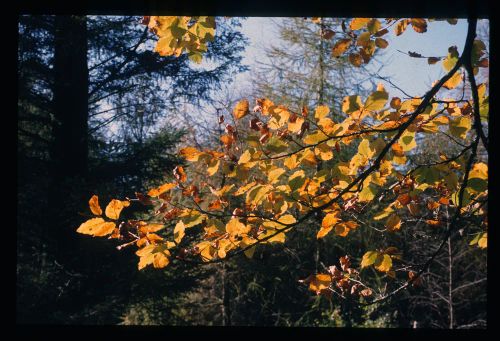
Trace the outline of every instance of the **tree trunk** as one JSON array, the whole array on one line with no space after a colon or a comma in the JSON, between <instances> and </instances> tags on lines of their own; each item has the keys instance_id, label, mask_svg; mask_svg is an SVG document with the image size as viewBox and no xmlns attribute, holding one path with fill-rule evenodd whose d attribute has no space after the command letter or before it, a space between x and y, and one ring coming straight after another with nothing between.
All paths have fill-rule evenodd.
<instances>
[{"instance_id":1,"label":"tree trunk","mask_svg":"<svg viewBox=\"0 0 500 341\"><path fill-rule=\"evenodd\" d=\"M74 224L77 210L75 204L81 197L85 191L82 185L88 170L88 91L89 75L87 63L87 21L85 16L61 16L55 16L54 37L54 69L53 106L54 124L52 128L53 136L50 150L51 166L51 187L48 194L50 220L52 224L47 224L49 239L54 244L57 259L63 264L71 260L67 256L72 255L77 256L74 248L77 242Z\"/></svg>"},{"instance_id":2,"label":"tree trunk","mask_svg":"<svg viewBox=\"0 0 500 341\"><path fill-rule=\"evenodd\" d=\"M88 78L87 53L87 25L85 16L57 16L55 23L55 38L54 71L55 78L54 87L54 115L56 122L53 130L54 134L52 153L53 169L55 177L60 180L70 176L86 175L88 164Z\"/></svg>"}]
</instances>

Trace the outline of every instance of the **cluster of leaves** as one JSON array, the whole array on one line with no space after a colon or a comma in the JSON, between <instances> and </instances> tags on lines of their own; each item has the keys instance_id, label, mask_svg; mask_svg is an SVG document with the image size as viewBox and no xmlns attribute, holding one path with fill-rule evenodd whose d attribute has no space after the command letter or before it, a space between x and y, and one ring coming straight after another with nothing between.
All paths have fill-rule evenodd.
<instances>
[{"instance_id":1,"label":"cluster of leaves","mask_svg":"<svg viewBox=\"0 0 500 341\"><path fill-rule=\"evenodd\" d=\"M162 56L172 56L179 57L183 52L187 52L189 59L199 64L202 60L202 53L207 52L207 43L214 39L216 26L215 17L205 16L145 16L142 23L147 25L151 31L155 33L159 38L154 50Z\"/></svg>"},{"instance_id":2,"label":"cluster of leaves","mask_svg":"<svg viewBox=\"0 0 500 341\"><path fill-rule=\"evenodd\" d=\"M407 99L391 98L381 83L365 100L357 95L345 96L342 106L343 120L335 122L328 106L289 108L264 98L257 98L251 111L248 98L237 103L232 113L234 124L226 123L223 115L219 117L219 124L224 126L220 148L203 150L192 147L181 148L180 155L191 164L175 167L171 181L129 200L152 208L152 223L133 220L123 221L118 227L99 218L93 218L80 226L78 232L99 236L109 235L125 242L120 248L134 243L138 246L139 270L149 264L160 268L166 266L172 257L182 261L195 262L198 255L202 262L217 262L241 253L251 258L258 244L285 243L287 233L296 228L307 228L311 217L321 216L321 224L317 233L318 239L333 235L344 239L361 226L354 216L374 203L389 203L373 217L384 225L383 233L396 234L406 225L402 217L407 215L426 222L433 229L454 225L458 217L472 216L481 217L483 229L471 243L483 248L487 246L487 201L488 166L483 162L474 162L480 135L480 121L488 118L488 97L485 83L476 87L478 104L465 99L439 99L435 96L441 87L452 89L463 83L460 66L483 67L484 45L468 36L464 58L452 47L442 66L447 73L424 97ZM334 266L325 273L313 275L304 280L315 293L329 295L333 290L343 297L359 293L364 298L375 292L361 281L357 270L353 270L348 256L340 258L341 271ZM334 55L346 54L350 47L359 46L360 50L349 55L350 61L359 58L366 63L376 47L387 47L387 42L380 37L386 33L378 19L358 18L350 22L349 38L339 40L333 50ZM440 161L409 167L408 158L417 147L419 135L445 133L465 147L458 155L439 154ZM361 269L371 267L391 278L396 278L395 266L403 261L403 256L394 245L365 252L361 259ZM390 26L396 24L396 35L401 34L409 24L420 34L427 30L427 21L423 19L386 19ZM350 145L357 146L357 153L349 160L341 159L339 151ZM106 211L108 218L116 220L118 215L108 212L109 206L124 208L123 201L112 200ZM408 284L416 282L420 274L405 266ZM90 200L91 211L96 215L103 214L97 204L97 197ZM452 219L443 213L449 209L456 212ZM326 33L325 40L334 36ZM161 236L154 232L164 231ZM178 18L169 22L182 21Z\"/></svg>"}]
</instances>

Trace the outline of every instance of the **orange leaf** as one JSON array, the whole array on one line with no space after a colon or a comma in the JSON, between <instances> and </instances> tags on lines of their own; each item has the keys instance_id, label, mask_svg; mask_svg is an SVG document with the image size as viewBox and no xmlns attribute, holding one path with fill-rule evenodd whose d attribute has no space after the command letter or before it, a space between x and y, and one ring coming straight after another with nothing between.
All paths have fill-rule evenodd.
<instances>
[{"instance_id":1,"label":"orange leaf","mask_svg":"<svg viewBox=\"0 0 500 341\"><path fill-rule=\"evenodd\" d=\"M182 157L189 161L198 161L199 155L203 153L201 152L195 148L191 147L185 147L187 148L182 148L179 152Z\"/></svg>"},{"instance_id":2,"label":"orange leaf","mask_svg":"<svg viewBox=\"0 0 500 341\"><path fill-rule=\"evenodd\" d=\"M97 195L93 195L89 201L89 205L91 212L95 215L102 215L102 210L99 204Z\"/></svg>"},{"instance_id":3,"label":"orange leaf","mask_svg":"<svg viewBox=\"0 0 500 341\"><path fill-rule=\"evenodd\" d=\"M167 191L168 191L176 186L176 184L174 183L167 183L159 187L152 189L148 192L148 195L152 197L156 197Z\"/></svg>"},{"instance_id":4,"label":"orange leaf","mask_svg":"<svg viewBox=\"0 0 500 341\"><path fill-rule=\"evenodd\" d=\"M332 49L332 54L334 57L338 57L342 55L349 47L351 45L352 41L351 39L342 39L338 41L337 42Z\"/></svg>"},{"instance_id":5,"label":"orange leaf","mask_svg":"<svg viewBox=\"0 0 500 341\"><path fill-rule=\"evenodd\" d=\"M77 231L78 233L96 236L102 236L107 235L112 233L115 227L115 223L111 222L107 222L102 218L92 218L81 224Z\"/></svg>"},{"instance_id":6,"label":"orange leaf","mask_svg":"<svg viewBox=\"0 0 500 341\"><path fill-rule=\"evenodd\" d=\"M127 207L131 204L127 201L122 201L115 199L114 199L110 201L105 210L105 215L109 218L114 220L118 219L121 212L124 207Z\"/></svg>"},{"instance_id":7,"label":"orange leaf","mask_svg":"<svg viewBox=\"0 0 500 341\"><path fill-rule=\"evenodd\" d=\"M330 274L316 274L318 275L314 275L309 284L309 289L312 291L316 292L316 294L319 294L323 289L327 289L330 285L332 280Z\"/></svg>"},{"instance_id":8,"label":"orange leaf","mask_svg":"<svg viewBox=\"0 0 500 341\"><path fill-rule=\"evenodd\" d=\"M240 119L247 115L249 112L249 103L247 99L244 99L239 102L238 102L233 111L233 114L236 119Z\"/></svg>"}]
</instances>

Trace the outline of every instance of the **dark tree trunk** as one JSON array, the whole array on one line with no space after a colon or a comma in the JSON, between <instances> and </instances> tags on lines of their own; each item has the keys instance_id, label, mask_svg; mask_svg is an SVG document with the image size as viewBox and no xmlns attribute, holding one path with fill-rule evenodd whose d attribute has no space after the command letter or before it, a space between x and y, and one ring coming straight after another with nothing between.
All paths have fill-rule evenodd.
<instances>
[{"instance_id":1,"label":"dark tree trunk","mask_svg":"<svg viewBox=\"0 0 500 341\"><path fill-rule=\"evenodd\" d=\"M53 137L50 151L51 163L51 185L49 191L49 211L51 224L47 224L49 238L54 245L57 259L62 263L71 262L71 256L76 256L75 248L78 244L74 225L78 210L75 205L84 195L84 183L88 170L88 95L89 73L87 63L87 21L85 16L61 16L55 16L54 37L54 61L53 112L54 116Z\"/></svg>"},{"instance_id":2,"label":"dark tree trunk","mask_svg":"<svg viewBox=\"0 0 500 341\"><path fill-rule=\"evenodd\" d=\"M52 156L54 175L59 181L69 176L86 175L88 164L88 83L87 48L87 25L85 16L57 16L55 23L55 42L54 65L55 84L54 89L54 114L56 121L54 128L54 140L52 152Z\"/></svg>"}]
</instances>

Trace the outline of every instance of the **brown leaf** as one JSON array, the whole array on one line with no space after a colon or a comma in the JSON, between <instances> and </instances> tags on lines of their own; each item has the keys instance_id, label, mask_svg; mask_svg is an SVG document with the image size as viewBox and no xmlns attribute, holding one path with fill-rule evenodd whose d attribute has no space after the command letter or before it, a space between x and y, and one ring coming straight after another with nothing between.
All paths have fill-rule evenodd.
<instances>
[{"instance_id":1,"label":"brown leaf","mask_svg":"<svg viewBox=\"0 0 500 341\"><path fill-rule=\"evenodd\" d=\"M184 182L187 180L187 176L182 166L176 166L173 171L174 177L180 182Z\"/></svg>"},{"instance_id":2,"label":"brown leaf","mask_svg":"<svg viewBox=\"0 0 500 341\"><path fill-rule=\"evenodd\" d=\"M436 64L439 60L440 62L440 58L436 57L429 57L428 60L428 64L431 65Z\"/></svg>"},{"instance_id":3,"label":"brown leaf","mask_svg":"<svg viewBox=\"0 0 500 341\"><path fill-rule=\"evenodd\" d=\"M342 39L338 41L337 42L333 47L332 50L332 55L335 57L340 57L349 47L352 43L352 40L350 39Z\"/></svg>"},{"instance_id":4,"label":"brown leaf","mask_svg":"<svg viewBox=\"0 0 500 341\"><path fill-rule=\"evenodd\" d=\"M410 203L411 201L411 199L409 195L405 193L398 196L397 200L404 206Z\"/></svg>"},{"instance_id":5,"label":"brown leaf","mask_svg":"<svg viewBox=\"0 0 500 341\"><path fill-rule=\"evenodd\" d=\"M335 34L335 32L329 29L324 29L326 30L322 31L322 38L327 39L331 39Z\"/></svg>"},{"instance_id":6,"label":"brown leaf","mask_svg":"<svg viewBox=\"0 0 500 341\"><path fill-rule=\"evenodd\" d=\"M351 264L350 259L348 255L338 258L341 265L342 270L345 271L349 268Z\"/></svg>"},{"instance_id":7,"label":"brown leaf","mask_svg":"<svg viewBox=\"0 0 500 341\"><path fill-rule=\"evenodd\" d=\"M425 19L419 18L412 18L411 20L411 24L414 30L418 33L423 33L427 31L427 23Z\"/></svg>"},{"instance_id":8,"label":"brown leaf","mask_svg":"<svg viewBox=\"0 0 500 341\"><path fill-rule=\"evenodd\" d=\"M408 20L406 19L402 19L404 20L401 20L396 24L395 31L396 36L398 36L402 34L405 31L408 24Z\"/></svg>"},{"instance_id":9,"label":"brown leaf","mask_svg":"<svg viewBox=\"0 0 500 341\"><path fill-rule=\"evenodd\" d=\"M139 192L135 192L136 197L139 201L141 204L146 205L153 205L153 202L147 197L143 194Z\"/></svg>"},{"instance_id":10,"label":"brown leaf","mask_svg":"<svg viewBox=\"0 0 500 341\"><path fill-rule=\"evenodd\" d=\"M375 44L377 47L385 49L388 45L388 43L385 39L381 38L376 38L375 40Z\"/></svg>"},{"instance_id":11,"label":"brown leaf","mask_svg":"<svg viewBox=\"0 0 500 341\"><path fill-rule=\"evenodd\" d=\"M363 62L363 60L362 56L358 53L351 53L349 56L349 60L351 64L357 67L360 67Z\"/></svg>"}]
</instances>

